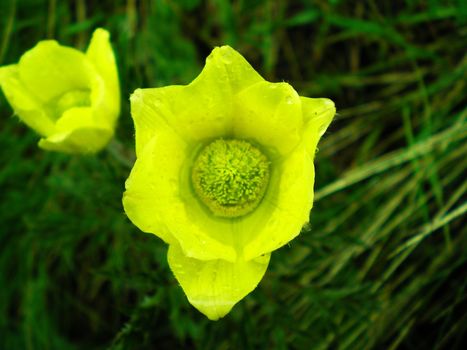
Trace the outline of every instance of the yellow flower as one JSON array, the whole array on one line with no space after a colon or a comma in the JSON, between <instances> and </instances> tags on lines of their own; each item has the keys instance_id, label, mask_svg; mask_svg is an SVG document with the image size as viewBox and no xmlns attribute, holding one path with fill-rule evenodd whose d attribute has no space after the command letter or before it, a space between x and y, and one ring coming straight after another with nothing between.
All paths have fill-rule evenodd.
<instances>
[{"instance_id":1,"label":"yellow flower","mask_svg":"<svg viewBox=\"0 0 467 350\"><path fill-rule=\"evenodd\" d=\"M113 52L109 40L109 33L103 29L97 29L93 34L89 47L85 53L69 47L62 46L53 40L40 41L35 47L23 54L18 63L0 68L0 85L8 101L21 120L42 136L38 146L44 149L72 153L91 153L99 151L109 142L113 135L120 108L120 97L118 75Z\"/></svg>"},{"instance_id":2,"label":"yellow flower","mask_svg":"<svg viewBox=\"0 0 467 350\"><path fill-rule=\"evenodd\" d=\"M147 89L137 89L131 97L131 106L136 132L136 148L137 160L127 181L123 201L125 211L134 224L143 231L155 234L169 244L168 262L191 304L212 320L225 316L235 304L255 288L265 273L271 253L297 236L308 219L313 200L314 169L313 160L318 141L330 123L335 113L334 103L326 98L313 99L299 96L289 84L266 82L239 53L227 46L213 49L201 74L189 85Z\"/></svg>"}]
</instances>

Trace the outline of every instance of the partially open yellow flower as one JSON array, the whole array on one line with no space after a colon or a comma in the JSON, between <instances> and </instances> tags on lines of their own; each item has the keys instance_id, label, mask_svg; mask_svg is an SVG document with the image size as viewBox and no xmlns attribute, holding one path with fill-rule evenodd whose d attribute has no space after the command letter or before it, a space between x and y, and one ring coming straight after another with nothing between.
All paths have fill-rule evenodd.
<instances>
[{"instance_id":1,"label":"partially open yellow flower","mask_svg":"<svg viewBox=\"0 0 467 350\"><path fill-rule=\"evenodd\" d=\"M271 253L297 236L308 219L313 200L314 169L313 160L318 141L330 123L335 113L334 102L324 98L314 99L302 97L287 83L271 83L264 80L239 53L226 45L213 50L201 74L189 85L147 89L137 89L131 97L131 106L136 132L136 146L137 160L127 181L123 202L128 217L143 231L155 234L169 244L168 259L170 266L191 304L213 321L227 314L235 304L255 288L265 273Z\"/></svg>"},{"instance_id":2,"label":"partially open yellow flower","mask_svg":"<svg viewBox=\"0 0 467 350\"><path fill-rule=\"evenodd\" d=\"M0 68L0 86L3 90L7 99L20 119L43 137L38 144L42 149L73 153L91 153L99 151L109 142L113 135L120 108L120 97L118 75L113 52L109 40L109 33L103 29L96 29L86 53L60 45L54 40L41 41L35 47L23 54L18 63Z\"/></svg>"}]
</instances>

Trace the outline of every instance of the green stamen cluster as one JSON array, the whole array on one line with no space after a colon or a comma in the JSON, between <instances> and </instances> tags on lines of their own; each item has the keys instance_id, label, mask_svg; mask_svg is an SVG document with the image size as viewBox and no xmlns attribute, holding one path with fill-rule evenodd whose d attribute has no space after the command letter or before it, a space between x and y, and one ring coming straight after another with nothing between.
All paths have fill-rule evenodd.
<instances>
[{"instance_id":1,"label":"green stamen cluster","mask_svg":"<svg viewBox=\"0 0 467 350\"><path fill-rule=\"evenodd\" d=\"M218 139L209 144L199 153L192 170L192 180L195 191L200 199L216 216L225 217L236 217L244 215L254 210L261 200L267 187L269 176L269 161L263 153L247 141L239 140L228 140Z\"/></svg>"}]
</instances>

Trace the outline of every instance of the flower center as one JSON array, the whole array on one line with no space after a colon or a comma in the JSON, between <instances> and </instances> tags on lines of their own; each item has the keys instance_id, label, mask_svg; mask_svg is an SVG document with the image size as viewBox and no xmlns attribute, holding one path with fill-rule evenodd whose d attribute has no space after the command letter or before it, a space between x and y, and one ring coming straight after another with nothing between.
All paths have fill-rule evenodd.
<instances>
[{"instance_id":1,"label":"flower center","mask_svg":"<svg viewBox=\"0 0 467 350\"><path fill-rule=\"evenodd\" d=\"M211 210L214 215L222 217L238 217L246 214L254 210L261 200L267 187L269 178L269 162L266 156L257 148L245 140L229 140L219 139L212 142L203 148L196 159L192 171L192 181L194 189L200 200Z\"/></svg>"}]
</instances>

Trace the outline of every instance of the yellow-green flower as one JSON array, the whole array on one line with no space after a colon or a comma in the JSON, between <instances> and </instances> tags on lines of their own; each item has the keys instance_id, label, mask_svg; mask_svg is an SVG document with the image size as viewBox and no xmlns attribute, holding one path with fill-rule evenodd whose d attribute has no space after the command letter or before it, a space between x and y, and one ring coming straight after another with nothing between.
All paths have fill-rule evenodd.
<instances>
[{"instance_id":1,"label":"yellow-green flower","mask_svg":"<svg viewBox=\"0 0 467 350\"><path fill-rule=\"evenodd\" d=\"M7 99L20 119L42 136L39 145L42 149L73 153L90 153L97 152L109 142L113 135L120 108L120 97L118 75L113 52L109 40L109 33L103 29L97 29L93 34L89 47L85 53L69 47L62 46L53 40L40 41L35 47L23 54L18 63L0 68L0 85Z\"/></svg>"},{"instance_id":2,"label":"yellow-green flower","mask_svg":"<svg viewBox=\"0 0 467 350\"><path fill-rule=\"evenodd\" d=\"M265 273L271 253L297 236L308 219L313 202L314 167L313 160L318 141L330 123L335 113L334 102L324 98L315 99L302 97L287 83L273 83L265 81L238 52L227 46L213 49L201 74L189 85L147 89L137 89L131 97L131 106L136 132L136 148L137 160L126 183L123 204L128 217L143 231L155 234L169 244L168 262L191 304L213 321L227 314L235 304L255 288Z\"/></svg>"}]
</instances>

